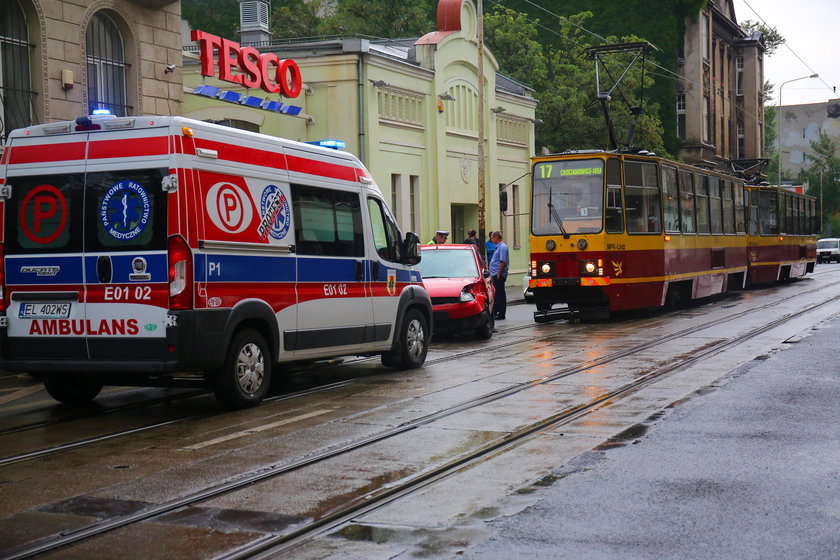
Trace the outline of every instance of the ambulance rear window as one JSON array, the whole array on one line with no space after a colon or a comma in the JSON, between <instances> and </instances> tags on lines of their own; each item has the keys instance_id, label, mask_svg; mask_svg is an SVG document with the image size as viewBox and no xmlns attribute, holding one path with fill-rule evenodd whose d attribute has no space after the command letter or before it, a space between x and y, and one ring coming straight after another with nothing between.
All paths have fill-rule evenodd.
<instances>
[{"instance_id":1,"label":"ambulance rear window","mask_svg":"<svg viewBox=\"0 0 840 560\"><path fill-rule=\"evenodd\" d=\"M18 177L10 177L8 182L12 187L13 197L6 203L5 222L6 252L11 253L78 252L82 251L82 240L84 181L84 174L45 175Z\"/></svg>"},{"instance_id":2,"label":"ambulance rear window","mask_svg":"<svg viewBox=\"0 0 840 560\"><path fill-rule=\"evenodd\" d=\"M85 244L87 251L110 251L148 249L164 249L166 245L166 207L167 193L162 191L161 182L166 169L151 169L89 173L87 177L86 207L88 214L95 218L86 220L87 227Z\"/></svg>"},{"instance_id":3,"label":"ambulance rear window","mask_svg":"<svg viewBox=\"0 0 840 560\"><path fill-rule=\"evenodd\" d=\"M6 250L11 254L110 252L125 250L162 250L166 248L166 207L167 195L161 190L161 181L166 169L152 169L15 177L9 178L14 193L6 208L5 230Z\"/></svg>"}]
</instances>

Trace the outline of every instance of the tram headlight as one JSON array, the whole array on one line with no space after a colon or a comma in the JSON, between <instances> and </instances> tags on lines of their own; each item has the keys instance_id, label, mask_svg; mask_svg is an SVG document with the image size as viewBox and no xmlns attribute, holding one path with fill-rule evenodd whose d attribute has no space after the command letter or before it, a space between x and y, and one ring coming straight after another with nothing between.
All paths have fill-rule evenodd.
<instances>
[{"instance_id":1,"label":"tram headlight","mask_svg":"<svg viewBox=\"0 0 840 560\"><path fill-rule=\"evenodd\" d=\"M536 261L536 277L554 277L556 269L556 263L549 261Z\"/></svg>"},{"instance_id":2,"label":"tram headlight","mask_svg":"<svg viewBox=\"0 0 840 560\"><path fill-rule=\"evenodd\" d=\"M604 276L603 259L598 259L596 260L581 260L579 263L579 271L581 276Z\"/></svg>"}]
</instances>

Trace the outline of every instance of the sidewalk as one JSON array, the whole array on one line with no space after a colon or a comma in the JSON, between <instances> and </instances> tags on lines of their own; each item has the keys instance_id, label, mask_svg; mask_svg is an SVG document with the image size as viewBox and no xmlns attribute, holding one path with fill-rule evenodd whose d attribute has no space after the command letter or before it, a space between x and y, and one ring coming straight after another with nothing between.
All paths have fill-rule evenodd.
<instances>
[{"instance_id":1,"label":"sidewalk","mask_svg":"<svg viewBox=\"0 0 840 560\"><path fill-rule=\"evenodd\" d=\"M840 557L840 373L837 363L840 318L834 318L800 341L746 363L694 397L680 403L629 446L587 452L555 470L556 482L542 491L536 503L518 513L487 522L491 538L467 550L461 558L480 559L586 558L593 559L777 559L799 558L835 560Z\"/></svg>"}]
</instances>

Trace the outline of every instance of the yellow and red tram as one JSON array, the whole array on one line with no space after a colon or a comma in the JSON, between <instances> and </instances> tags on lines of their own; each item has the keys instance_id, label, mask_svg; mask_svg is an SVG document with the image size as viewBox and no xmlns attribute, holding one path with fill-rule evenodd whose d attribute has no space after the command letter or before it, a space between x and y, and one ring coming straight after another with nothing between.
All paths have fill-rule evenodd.
<instances>
[{"instance_id":1,"label":"yellow and red tram","mask_svg":"<svg viewBox=\"0 0 840 560\"><path fill-rule=\"evenodd\" d=\"M593 318L609 316L609 312L659 306L712 295L743 287L749 283L766 283L798 277L813 271L816 259L816 219L814 198L773 186L746 185L741 178L639 153L581 151L532 157L531 285L540 317L556 304L567 304L570 310Z\"/></svg>"}]
</instances>

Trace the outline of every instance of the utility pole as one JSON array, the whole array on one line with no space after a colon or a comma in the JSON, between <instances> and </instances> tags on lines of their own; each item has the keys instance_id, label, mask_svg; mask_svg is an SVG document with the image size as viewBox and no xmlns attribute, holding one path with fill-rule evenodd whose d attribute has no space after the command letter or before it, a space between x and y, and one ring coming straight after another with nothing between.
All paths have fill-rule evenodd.
<instances>
[{"instance_id":1,"label":"utility pole","mask_svg":"<svg viewBox=\"0 0 840 560\"><path fill-rule=\"evenodd\" d=\"M479 228L478 237L481 244L480 249L481 254L484 254L486 237L486 186L485 167L484 130L485 108L484 75L484 45L483 22L483 0L477 0L477 31L478 53L477 69L478 77L478 182L478 220Z\"/></svg>"}]
</instances>

